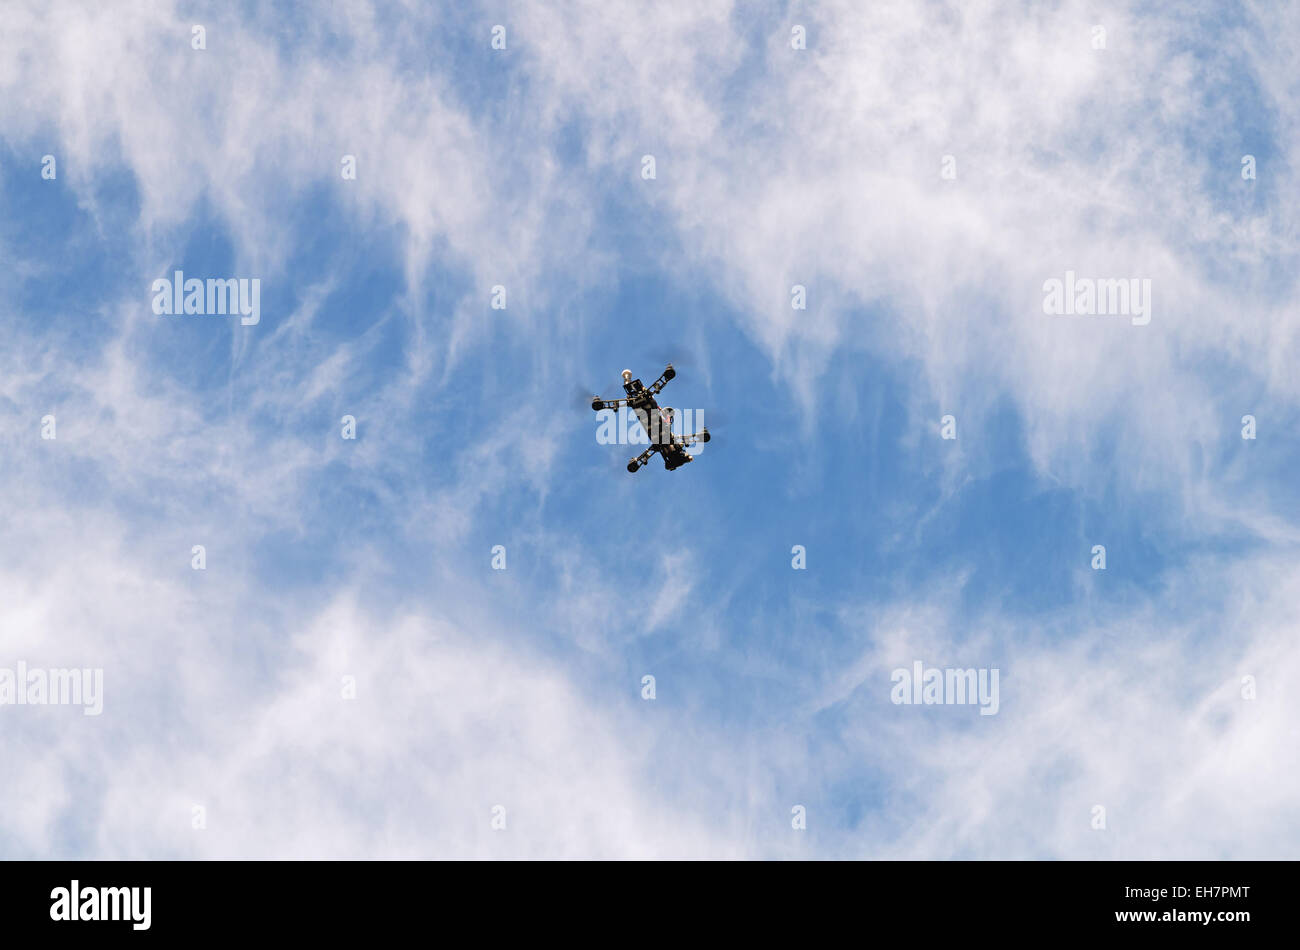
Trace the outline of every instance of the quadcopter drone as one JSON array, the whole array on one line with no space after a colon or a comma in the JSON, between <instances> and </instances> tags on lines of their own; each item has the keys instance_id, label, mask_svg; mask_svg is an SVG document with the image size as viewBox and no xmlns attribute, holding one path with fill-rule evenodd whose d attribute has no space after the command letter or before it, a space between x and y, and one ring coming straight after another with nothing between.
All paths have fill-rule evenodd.
<instances>
[{"instance_id":1,"label":"quadcopter drone","mask_svg":"<svg viewBox=\"0 0 1300 950\"><path fill-rule=\"evenodd\" d=\"M661 454L666 470L671 471L692 461L694 457L686 452L686 446L699 442L709 442L711 437L706 426L700 433L676 437L671 431L674 414L673 408L660 408L654 397L677 375L670 362L660 378L648 388L644 387L640 379L633 379L629 369L622 370L623 386L627 397L606 401L597 396L593 397L591 408L596 411L607 409L616 410L625 405L635 413L650 440L650 446L640 455L628 461L627 470L633 473L648 463L649 457L657 451Z\"/></svg>"}]
</instances>

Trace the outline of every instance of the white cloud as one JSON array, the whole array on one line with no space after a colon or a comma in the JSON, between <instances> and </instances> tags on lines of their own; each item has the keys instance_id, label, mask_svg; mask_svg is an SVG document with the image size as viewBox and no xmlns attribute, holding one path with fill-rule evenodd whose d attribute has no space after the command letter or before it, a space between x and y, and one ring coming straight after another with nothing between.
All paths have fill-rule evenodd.
<instances>
[{"instance_id":1,"label":"white cloud","mask_svg":"<svg viewBox=\"0 0 1300 950\"><path fill-rule=\"evenodd\" d=\"M889 776L879 813L836 846L843 851L907 858L1283 858L1295 856L1295 842L1282 830L1300 787L1294 756L1300 701L1288 685L1300 671L1291 606L1300 587L1300 573L1293 559L1255 559L1234 563L1211 560L1197 565L1168 592L1137 610L1088 621L1083 610L1069 610L1037 630L1010 616L968 617L936 605L844 614L846 629L869 628L872 643L843 674L825 683L816 709L839 711L850 723L840 737L845 750L831 768L879 767ZM890 705L891 670L909 667L915 659L935 668L1000 668L1000 712L981 718L972 707ZM1207 584L1237 592L1219 608L1207 609L1193 620L1175 619L1179 604L1196 603ZM1098 832L1091 824L1095 804L1106 808L1107 828ZM1254 677L1256 697L1243 698L1245 676Z\"/></svg>"}]
</instances>

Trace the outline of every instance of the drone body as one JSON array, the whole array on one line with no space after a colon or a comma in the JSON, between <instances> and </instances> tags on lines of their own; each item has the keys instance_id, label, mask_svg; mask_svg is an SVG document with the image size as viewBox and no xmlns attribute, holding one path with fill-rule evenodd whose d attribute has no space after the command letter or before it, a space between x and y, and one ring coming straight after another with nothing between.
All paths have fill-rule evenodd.
<instances>
[{"instance_id":1,"label":"drone body","mask_svg":"<svg viewBox=\"0 0 1300 950\"><path fill-rule=\"evenodd\" d=\"M677 436L670 432L675 410L659 407L655 397L676 374L670 362L659 379L649 387L644 387L640 379L633 379L630 370L623 370L623 387L627 397L613 400L603 400L598 396L592 398L592 410L616 409L626 405L635 413L650 441L650 446L640 455L628 461L627 470L633 473L648 463L651 454L658 452L663 459L665 467L669 472L694 460L685 447L698 442L709 442L710 436L707 428L696 434Z\"/></svg>"}]
</instances>

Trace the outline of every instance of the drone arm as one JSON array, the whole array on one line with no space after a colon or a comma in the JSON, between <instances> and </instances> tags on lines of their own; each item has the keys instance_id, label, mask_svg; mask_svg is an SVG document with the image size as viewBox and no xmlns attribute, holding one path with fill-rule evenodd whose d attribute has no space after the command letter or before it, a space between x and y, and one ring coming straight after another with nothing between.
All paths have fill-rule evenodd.
<instances>
[{"instance_id":1,"label":"drone arm","mask_svg":"<svg viewBox=\"0 0 1300 950\"><path fill-rule=\"evenodd\" d=\"M670 381L674 378L676 374L670 362L664 372L649 388L650 395L657 395L666 385Z\"/></svg>"},{"instance_id":2,"label":"drone arm","mask_svg":"<svg viewBox=\"0 0 1300 950\"><path fill-rule=\"evenodd\" d=\"M680 440L681 444L687 445L709 441L711 437L706 427L701 432L683 436Z\"/></svg>"},{"instance_id":3,"label":"drone arm","mask_svg":"<svg viewBox=\"0 0 1300 950\"><path fill-rule=\"evenodd\" d=\"M591 405L592 409L598 412L607 409L616 410L626 405L628 401L626 398L621 398L609 400L604 400L597 396L593 398Z\"/></svg>"},{"instance_id":4,"label":"drone arm","mask_svg":"<svg viewBox=\"0 0 1300 950\"><path fill-rule=\"evenodd\" d=\"M646 464L651 454L657 450L657 446L652 445L635 458L629 460L627 468L629 472L635 472Z\"/></svg>"}]
</instances>

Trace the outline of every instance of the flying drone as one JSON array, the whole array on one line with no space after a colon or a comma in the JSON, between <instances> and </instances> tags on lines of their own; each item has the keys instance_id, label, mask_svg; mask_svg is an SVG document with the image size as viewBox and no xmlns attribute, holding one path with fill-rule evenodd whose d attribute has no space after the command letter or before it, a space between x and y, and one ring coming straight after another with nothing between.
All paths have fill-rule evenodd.
<instances>
[{"instance_id":1,"label":"flying drone","mask_svg":"<svg viewBox=\"0 0 1300 950\"><path fill-rule=\"evenodd\" d=\"M622 370L623 387L627 397L609 400L594 396L590 407L597 412L606 409L616 410L625 405L635 413L650 441L649 447L638 456L629 460L627 470L634 473L647 464L651 455L656 452L662 456L666 470L672 471L692 461L694 457L686 452L686 447L699 442L707 442L711 439L707 426L699 433L682 436L674 435L671 431L674 414L673 408L661 408L654 397L677 375L670 362L661 376L650 387L645 387L640 379L633 379L629 369Z\"/></svg>"}]
</instances>

